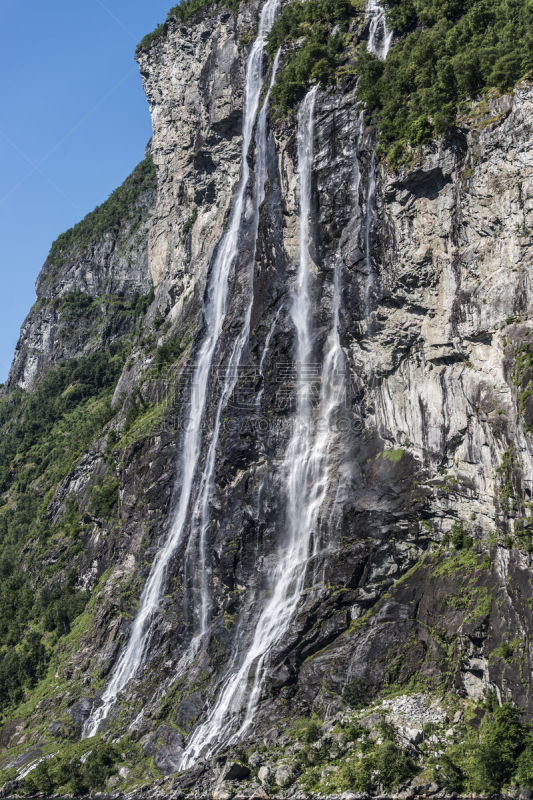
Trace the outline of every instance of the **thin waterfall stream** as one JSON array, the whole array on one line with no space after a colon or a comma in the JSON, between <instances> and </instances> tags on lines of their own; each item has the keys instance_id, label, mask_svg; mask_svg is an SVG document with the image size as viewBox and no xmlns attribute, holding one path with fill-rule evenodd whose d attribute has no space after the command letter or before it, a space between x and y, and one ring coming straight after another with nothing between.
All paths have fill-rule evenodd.
<instances>
[{"instance_id":1,"label":"thin waterfall stream","mask_svg":"<svg viewBox=\"0 0 533 800\"><path fill-rule=\"evenodd\" d=\"M378 0L368 0L366 8L366 15L370 22L367 50L375 55L382 60L386 59L392 43L393 35L393 31L389 30L386 19L385 12Z\"/></svg>"},{"instance_id":2,"label":"thin waterfall stream","mask_svg":"<svg viewBox=\"0 0 533 800\"><path fill-rule=\"evenodd\" d=\"M367 187L365 234L365 249L366 271L364 289L364 309L367 332L370 336L373 331L372 308L372 291L376 281L376 277L372 267L371 236L375 208L377 187L375 149L371 154ZM370 19L369 34L367 45L367 50L381 60L385 60L390 49L394 33L388 27L384 10L380 4L379 0L368 0L366 8L366 16Z\"/></svg>"},{"instance_id":3,"label":"thin waterfall stream","mask_svg":"<svg viewBox=\"0 0 533 800\"><path fill-rule=\"evenodd\" d=\"M245 104L241 158L241 177L230 223L219 247L212 269L203 309L205 335L197 357L192 386L189 416L182 447L182 464L179 494L172 524L165 543L156 555L140 599L139 610L133 624L128 642L113 670L112 675L101 697L100 705L94 708L84 726L83 737L94 736L113 707L118 695L138 672L145 661L154 617L164 590L167 570L170 561L182 544L186 534L190 503L197 475L202 447L202 427L209 391L211 367L226 315L229 291L229 278L238 253L239 237L250 175L250 169L247 158L250 147L264 79L263 68L266 40L279 8L279 0L266 0L261 13L258 33L247 60Z\"/></svg>"}]
</instances>

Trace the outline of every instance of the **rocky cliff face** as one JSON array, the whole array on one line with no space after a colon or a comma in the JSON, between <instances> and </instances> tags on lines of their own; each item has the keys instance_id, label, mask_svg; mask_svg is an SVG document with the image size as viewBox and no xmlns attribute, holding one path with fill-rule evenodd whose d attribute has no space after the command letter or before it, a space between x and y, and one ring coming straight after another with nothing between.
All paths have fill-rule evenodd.
<instances>
[{"instance_id":1,"label":"rocky cliff face","mask_svg":"<svg viewBox=\"0 0 533 800\"><path fill-rule=\"evenodd\" d=\"M343 360L344 399L328 422L327 468L312 547L303 566L303 588L285 629L265 656L264 680L257 683L263 660L243 676L243 698L228 709L231 735L209 741L192 771L165 786L168 791L194 786L200 797L217 785L218 797L231 796L236 780L249 779L269 790L292 785L304 768L286 734L289 721L312 712L325 720L319 739L334 763L348 752L333 726L347 721L350 705L384 710L416 749L424 724L449 725L450 704L480 700L490 689L531 714L531 513L533 464L531 235L533 206L531 128L533 89L523 84L511 95L479 102L443 140L421 147L401 170L393 173L375 157L376 131L354 102L354 83L349 80L316 95L310 204L310 286L314 335L307 377L316 414L320 412L321 377L336 319ZM149 267L156 294L115 390L115 415L55 491L46 513L59 520L67 498L74 495L87 525L78 578L94 594L73 637L54 654L54 673L44 693L32 695L3 732L6 746L54 754L60 739L78 739L127 644L156 555L175 527L177 499L184 483L183 452L195 364L201 356L214 264L239 185L246 62L261 3L247 3L237 14L218 8L187 23L171 20L163 36L138 57L155 129L151 151L157 171L157 194L147 188L135 203L135 222L83 249L74 249L58 271L46 269L38 284L40 302L24 325L9 384L30 388L43 366L95 349L92 318L70 338L64 299L81 293L103 309L101 297L147 294ZM193 486L190 506L209 521L196 540L194 516L169 562L143 663L98 731L112 739L125 735L139 744L138 768L124 768L123 785L147 777L151 758L159 776L190 766L190 743L208 723L252 646L286 540L286 463L298 390L293 299L301 265L302 168L297 113L282 120L271 119L266 139L266 187L255 236L251 211L258 162L256 138L248 155L251 177L223 327L213 357L199 455L200 472L213 457L213 480L205 494L200 479ZM101 479L118 481L121 509L111 522L91 514L91 488ZM229 396L221 403L236 339L246 319L251 294L250 332ZM201 761L230 745L254 751L247 765ZM255 687L259 692L242 746L237 732ZM111 339L123 323L103 311L105 335ZM382 700L393 689L403 701ZM207 626L199 612L207 596Z\"/></svg>"}]
</instances>

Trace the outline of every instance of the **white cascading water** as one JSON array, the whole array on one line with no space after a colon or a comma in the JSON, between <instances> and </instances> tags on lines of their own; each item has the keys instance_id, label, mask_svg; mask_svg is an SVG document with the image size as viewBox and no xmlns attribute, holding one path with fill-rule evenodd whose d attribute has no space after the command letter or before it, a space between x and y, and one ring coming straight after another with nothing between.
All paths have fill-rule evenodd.
<instances>
[{"instance_id":1,"label":"white cascading water","mask_svg":"<svg viewBox=\"0 0 533 800\"><path fill-rule=\"evenodd\" d=\"M365 231L366 275L364 291L365 319L368 333L372 332L371 296L375 278L372 268L371 257L371 232L376 194L376 165L375 150L371 156L367 188L366 216ZM366 50L382 60L386 59L392 43L393 33L388 27L384 10L381 6L379 0L368 0L366 7L366 17L370 19L369 36Z\"/></svg>"},{"instance_id":2,"label":"white cascading water","mask_svg":"<svg viewBox=\"0 0 533 800\"><path fill-rule=\"evenodd\" d=\"M311 531L305 531L305 537L299 539L300 528L288 530L288 540L280 551L277 564L272 576L271 591L259 616L251 644L244 654L240 667L229 674L204 722L195 730L189 740L180 766L182 770L193 765L200 756L208 757L222 744L227 745L238 739L250 725L260 694L264 679L267 656L286 631L299 598L305 575ZM310 315L310 298L308 289L309 255L309 223L314 131L314 111L317 89L313 88L302 103L299 114L298 141L298 154L300 178L300 265L292 311L297 334L297 357L301 364L304 356L307 364L311 352ZM307 384L299 382L295 434L290 441L285 465L291 456L290 467L298 469L297 462L292 461L293 444L301 428L302 416L310 420ZM293 519L289 501L289 520ZM304 303L307 311L302 313Z\"/></svg>"},{"instance_id":3,"label":"white cascading water","mask_svg":"<svg viewBox=\"0 0 533 800\"><path fill-rule=\"evenodd\" d=\"M265 339L264 345L259 364L259 370L260 390L258 391L255 403L255 411L259 418L261 411L261 406L265 388L265 367L267 358L270 350L272 339L274 335L279 318L283 309L283 304L278 309L270 328ZM263 470L263 476L258 486L256 506L258 518L261 512L262 504L262 498L268 475L268 471L265 463Z\"/></svg>"},{"instance_id":4,"label":"white cascading water","mask_svg":"<svg viewBox=\"0 0 533 800\"><path fill-rule=\"evenodd\" d=\"M368 0L366 8L366 15L370 22L367 50L375 55L382 60L386 59L388 53L393 39L393 31L389 31L384 10L381 6L379 0Z\"/></svg>"},{"instance_id":5,"label":"white cascading water","mask_svg":"<svg viewBox=\"0 0 533 800\"><path fill-rule=\"evenodd\" d=\"M263 83L263 67L266 38L274 22L280 0L266 0L261 13L258 34L249 54L247 65L244 121L241 160L241 177L229 227L220 244L213 266L204 307L205 336L199 351L193 379L189 416L184 435L179 495L174 517L167 539L156 555L140 599L139 610L132 627L128 643L117 663L102 696L100 705L94 709L85 724L83 734L85 738L94 736L114 705L118 696L144 663L150 638L152 623L163 593L168 565L184 540L191 498L197 472L202 445L202 424L206 407L212 362L226 314L229 289L229 277L237 256L240 231L250 173L247 157L251 142Z\"/></svg>"},{"instance_id":6,"label":"white cascading water","mask_svg":"<svg viewBox=\"0 0 533 800\"><path fill-rule=\"evenodd\" d=\"M339 319L341 296L340 263L335 271L331 330L326 344L321 380L320 409L313 409L309 372L313 365L314 334L311 283L310 228L314 143L314 113L317 90L316 86L307 95L300 108L298 123L298 155L300 190L300 261L291 311L296 333L297 385L296 411L292 434L285 455L281 473L286 490L286 538L279 550L277 562L270 579L270 594L266 599L256 624L253 639L238 667L231 668L215 702L204 721L191 736L181 762L181 769L191 767L200 756L209 757L222 745L227 746L240 739L253 722L267 674L269 655L286 633L296 610L304 585L309 559L316 549L314 540L319 513L326 495L329 476L329 455L333 440L330 428L336 411L344 399L343 355L339 335Z\"/></svg>"},{"instance_id":7,"label":"white cascading water","mask_svg":"<svg viewBox=\"0 0 533 800\"><path fill-rule=\"evenodd\" d=\"M261 387L257 395L255 404L256 412L259 413L261 409L261 403L264 392L265 384L265 376L264 371L272 340L280 314L283 309L283 305L279 307L266 337L259 365L259 378L261 381Z\"/></svg>"},{"instance_id":8,"label":"white cascading water","mask_svg":"<svg viewBox=\"0 0 533 800\"><path fill-rule=\"evenodd\" d=\"M371 156L370 163L367 187L366 212L365 217L365 250L366 270L364 292L365 317L366 321L367 329L370 333L372 326L372 319L371 315L372 303L372 290L375 278L372 267L371 236L376 190L376 166L375 151L373 151Z\"/></svg>"},{"instance_id":9,"label":"white cascading water","mask_svg":"<svg viewBox=\"0 0 533 800\"><path fill-rule=\"evenodd\" d=\"M209 502L212 492L216 461L216 452L219 439L222 415L235 388L238 378L238 370L245 347L249 340L251 319L254 297L253 285L255 260L259 227L260 209L264 201L268 164L267 152L268 142L268 115L270 91L275 82L279 65L280 51L278 51L273 64L270 85L258 118L256 134L255 191L255 202L253 206L253 219L254 243L249 268L247 294L247 303L243 326L233 345L225 374L225 378L215 417L214 431L209 448L192 517L192 528L187 549L186 558L192 558L197 567L200 583L200 602L198 612L198 632L193 643L193 647L206 633L209 621L210 607L209 578L209 562L206 549L210 522Z\"/></svg>"},{"instance_id":10,"label":"white cascading water","mask_svg":"<svg viewBox=\"0 0 533 800\"><path fill-rule=\"evenodd\" d=\"M332 323L323 358L319 410L313 410L309 372L312 368L313 342L310 241L311 196L314 148L314 112L317 90L316 86L307 95L301 106L298 121L298 158L300 177L300 262L291 313L296 332L298 373L296 417L291 438L284 459L282 474L286 488L286 540L280 549L276 566L271 577L271 592L259 615L252 641L238 667L238 652L234 651L228 674L216 699L205 720L192 734L182 758L181 769L189 768L201 757L210 757L221 745L228 746L241 738L253 722L267 674L268 656L287 632L303 590L310 557L319 551L318 520L326 498L331 475L331 454L339 440L334 431L335 415L345 399L344 355L340 343L341 274L342 262L339 254L334 272ZM387 56L392 40L379 0L368 0L367 13L371 19L368 50L383 60ZM375 158L372 156L365 216L365 235L368 269L370 258L370 236L375 190ZM363 220L358 201L360 172L356 161L356 214ZM369 270L368 296L372 278Z\"/></svg>"}]
</instances>

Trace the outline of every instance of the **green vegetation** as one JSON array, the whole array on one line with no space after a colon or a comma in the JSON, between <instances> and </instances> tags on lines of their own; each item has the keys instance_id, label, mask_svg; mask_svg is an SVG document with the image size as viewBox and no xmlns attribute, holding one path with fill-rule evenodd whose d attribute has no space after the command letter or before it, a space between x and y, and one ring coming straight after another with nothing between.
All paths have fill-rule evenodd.
<instances>
[{"instance_id":1,"label":"green vegetation","mask_svg":"<svg viewBox=\"0 0 533 800\"><path fill-rule=\"evenodd\" d=\"M195 205L189 217L186 221L183 228L182 237L182 242L184 242L192 229L198 217L198 207Z\"/></svg>"},{"instance_id":2,"label":"green vegetation","mask_svg":"<svg viewBox=\"0 0 533 800\"><path fill-rule=\"evenodd\" d=\"M107 520L116 515L119 503L119 486L118 477L105 475L105 477L100 479L93 487L91 492L90 505L91 510L95 515L101 519Z\"/></svg>"},{"instance_id":3,"label":"green vegetation","mask_svg":"<svg viewBox=\"0 0 533 800\"><path fill-rule=\"evenodd\" d=\"M341 68L347 61L348 34L350 22L359 12L360 4L347 0L297 0L284 6L281 15L274 25L268 39L268 53L272 59L281 45L301 43L299 47L285 55L272 94L272 105L278 108L285 113L298 102L313 83L330 84L335 80Z\"/></svg>"},{"instance_id":4,"label":"green vegetation","mask_svg":"<svg viewBox=\"0 0 533 800\"><path fill-rule=\"evenodd\" d=\"M214 6L220 6L235 11L239 8L241 0L183 0L180 4L175 6L169 11L168 18L174 17L181 22L185 22L192 18L199 10Z\"/></svg>"},{"instance_id":5,"label":"green vegetation","mask_svg":"<svg viewBox=\"0 0 533 800\"><path fill-rule=\"evenodd\" d=\"M122 185L112 193L106 202L99 206L74 227L61 234L52 245L47 261L54 269L65 263L74 248L85 247L99 237L108 232L116 233L127 221L140 221L140 213L136 207L137 201L144 192L155 188L156 172L151 156L140 163Z\"/></svg>"},{"instance_id":6,"label":"green vegetation","mask_svg":"<svg viewBox=\"0 0 533 800\"><path fill-rule=\"evenodd\" d=\"M472 573L486 569L490 567L490 559L487 555L483 556L477 553L473 549L468 548L458 550L453 554L447 555L440 553L435 556L435 567L433 570L433 576L438 577L444 575L451 578L455 573L462 573L466 576L471 575Z\"/></svg>"},{"instance_id":7,"label":"green vegetation","mask_svg":"<svg viewBox=\"0 0 533 800\"><path fill-rule=\"evenodd\" d=\"M418 145L446 131L455 123L457 115L474 98L484 91L492 89L501 92L511 88L533 69L533 13L529 0L393 0L386 4L389 24L395 32L395 43L384 63L368 52L363 44L357 45L351 21L363 13L363 4L353 0L295 0L285 6L269 37L268 49L271 59L281 45L288 46L272 95L272 104L284 113L291 109L314 82L326 86L347 74L359 75L357 94L379 126L381 150L394 164L403 158L409 146Z\"/></svg>"},{"instance_id":8,"label":"green vegetation","mask_svg":"<svg viewBox=\"0 0 533 800\"><path fill-rule=\"evenodd\" d=\"M463 522L457 521L452 526L450 536L450 540L452 545L456 550L471 549L473 545L473 538L466 532Z\"/></svg>"},{"instance_id":9,"label":"green vegetation","mask_svg":"<svg viewBox=\"0 0 533 800\"><path fill-rule=\"evenodd\" d=\"M125 433L130 430L137 419L144 414L148 406L143 397L139 387L135 387L129 400L129 404L126 415L123 432Z\"/></svg>"},{"instance_id":10,"label":"green vegetation","mask_svg":"<svg viewBox=\"0 0 533 800\"><path fill-rule=\"evenodd\" d=\"M192 342L192 337L190 331L185 331L180 335L176 335L167 339L158 347L156 351L154 364L157 370L159 371L175 363L181 355L185 352Z\"/></svg>"},{"instance_id":11,"label":"green vegetation","mask_svg":"<svg viewBox=\"0 0 533 800\"><path fill-rule=\"evenodd\" d=\"M528 0L393 0L387 3L389 22L396 35L396 41L385 63L363 50L356 63L359 75L358 96L378 122L382 150L394 162L403 157L407 145L417 145L445 132L455 121L458 112L469 101L485 90L493 88L501 92L509 89L533 69L533 11Z\"/></svg>"},{"instance_id":12,"label":"green vegetation","mask_svg":"<svg viewBox=\"0 0 533 800\"><path fill-rule=\"evenodd\" d=\"M33 481L46 473L50 483L55 482L66 474L75 459L111 416L109 401L125 361L127 352L126 344L113 344L110 349L66 362L49 371L30 394L18 390L0 399L0 427L2 434L0 445L0 492L5 492L13 483L21 492Z\"/></svg>"},{"instance_id":13,"label":"green vegetation","mask_svg":"<svg viewBox=\"0 0 533 800\"><path fill-rule=\"evenodd\" d=\"M76 588L73 562L82 547L83 527L75 497L67 497L57 520L53 522L48 518L47 509L55 488L66 475L87 446L112 416L110 399L127 354L126 344L118 344L105 351L64 363L48 372L29 394L18 389L0 399L0 493L0 536L3 544L0 559L0 715L5 714L22 700L26 690L31 690L45 674L49 660L61 637L68 635L73 622L83 610L87 601L87 594ZM94 487L91 502L94 512L106 516L115 512L118 487L115 477L107 478ZM44 566L42 560L46 552L47 556Z\"/></svg>"},{"instance_id":14,"label":"green vegetation","mask_svg":"<svg viewBox=\"0 0 533 800\"><path fill-rule=\"evenodd\" d=\"M387 460L393 463L398 463L402 458L405 451L401 448L397 448L399 449L384 450L381 455L383 459Z\"/></svg>"},{"instance_id":15,"label":"green vegetation","mask_svg":"<svg viewBox=\"0 0 533 800\"><path fill-rule=\"evenodd\" d=\"M404 740L397 729L382 712L379 704L340 718L333 728L316 716L297 719L289 729L285 752L276 745L267 753L261 748L268 762L290 764L293 776L290 781L296 790L328 796L346 791L372 795L391 794L403 789L417 774L419 785L433 778L443 790L465 795L492 796L508 790L533 788L533 728L523 720L521 711L507 702L500 705L492 692L481 704L461 703L463 709L462 720L449 732L449 718L443 715L441 721L426 724L416 748L404 746ZM448 712L457 710L456 702L450 697Z\"/></svg>"},{"instance_id":16,"label":"green vegetation","mask_svg":"<svg viewBox=\"0 0 533 800\"><path fill-rule=\"evenodd\" d=\"M119 747L106 742L93 740L88 742L82 742L62 748L61 754L44 760L28 775L24 782L24 793L34 795L40 793L49 795L61 792L78 796L87 795L92 791L103 791L107 781L116 771L117 764L123 761L122 753L124 749L131 750L132 746L122 740Z\"/></svg>"},{"instance_id":17,"label":"green vegetation","mask_svg":"<svg viewBox=\"0 0 533 800\"><path fill-rule=\"evenodd\" d=\"M466 727L460 740L451 746L442 758L438 760L435 777L444 788L456 792L471 792L483 794L496 794L506 787L515 785L523 789L533 787L533 735L531 729L522 720L520 711L508 703L499 706L492 694L487 697L486 709L478 731L471 727Z\"/></svg>"},{"instance_id":18,"label":"green vegetation","mask_svg":"<svg viewBox=\"0 0 533 800\"><path fill-rule=\"evenodd\" d=\"M359 678L354 678L347 684L342 693L342 700L353 708L360 708L369 703L369 688L365 681Z\"/></svg>"},{"instance_id":19,"label":"green vegetation","mask_svg":"<svg viewBox=\"0 0 533 800\"><path fill-rule=\"evenodd\" d=\"M398 743L395 728L383 719L379 726L379 743L371 737L369 730L362 727L355 721L338 727L344 741L353 743L353 747L349 749L347 756L337 761L331 758L330 747L327 737L319 741L321 733L320 728L311 740L306 740L301 735L300 740L305 742L304 746L298 751L297 760L302 773L298 783L307 791L329 794L346 790L365 793L383 789L392 791L415 774L418 768L415 763Z\"/></svg>"},{"instance_id":20,"label":"green vegetation","mask_svg":"<svg viewBox=\"0 0 533 800\"><path fill-rule=\"evenodd\" d=\"M81 318L93 318L101 306L115 313L129 315L139 318L145 314L154 297L153 288L148 294L142 295L135 293L130 296L123 296L116 294L108 294L98 297L94 297L82 292L69 292L53 301L53 305L57 307L61 316L65 319L76 322Z\"/></svg>"},{"instance_id":21,"label":"green vegetation","mask_svg":"<svg viewBox=\"0 0 533 800\"><path fill-rule=\"evenodd\" d=\"M166 29L165 24L159 24L154 30L145 35L141 41L137 46L136 51L136 55L144 51L149 50L154 43L164 36Z\"/></svg>"},{"instance_id":22,"label":"green vegetation","mask_svg":"<svg viewBox=\"0 0 533 800\"><path fill-rule=\"evenodd\" d=\"M292 732L296 739L300 739L307 744L311 744L319 739L321 735L321 721L318 717L314 716L312 717L303 717L295 721L292 726Z\"/></svg>"},{"instance_id":23,"label":"green vegetation","mask_svg":"<svg viewBox=\"0 0 533 800\"><path fill-rule=\"evenodd\" d=\"M533 395L533 347L529 342L516 348L511 376L514 384L518 390L518 408L520 414L524 414L528 401Z\"/></svg>"},{"instance_id":24,"label":"green vegetation","mask_svg":"<svg viewBox=\"0 0 533 800\"><path fill-rule=\"evenodd\" d=\"M404 157L409 146L416 146L449 129L471 100L485 91L493 89L500 92L510 89L533 70L533 12L528 0L391 0L387 5L388 22L395 33L395 43L384 63L368 52L363 44L358 46L351 21L364 13L364 4L356 0L294 0L285 5L269 36L268 51L272 59L280 46L285 46L284 58L272 95L273 106L283 113L290 111L314 82L326 87L348 73L359 76L357 95L379 124L381 150L394 165ZM186 0L169 11L169 17L185 23L202 9L219 4L219 0ZM166 31L165 25L161 25L141 42L139 49L146 49ZM231 9L239 7L239 0L224 0L223 5Z\"/></svg>"},{"instance_id":25,"label":"green vegetation","mask_svg":"<svg viewBox=\"0 0 533 800\"><path fill-rule=\"evenodd\" d=\"M396 743L392 735L384 736L383 742L375 747L372 751L364 755L359 765L348 764L344 777L345 786L349 786L357 791L366 792L381 786L387 791L393 791L402 783L414 775L417 770L414 762L407 754L405 750ZM355 765L355 774L352 773Z\"/></svg>"}]
</instances>

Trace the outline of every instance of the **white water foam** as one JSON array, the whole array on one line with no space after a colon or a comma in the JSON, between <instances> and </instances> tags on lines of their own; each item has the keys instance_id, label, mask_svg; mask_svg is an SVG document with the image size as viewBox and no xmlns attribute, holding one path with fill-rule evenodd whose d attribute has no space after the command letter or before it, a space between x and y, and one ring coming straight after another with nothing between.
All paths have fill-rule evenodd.
<instances>
[{"instance_id":1,"label":"white water foam","mask_svg":"<svg viewBox=\"0 0 533 800\"><path fill-rule=\"evenodd\" d=\"M388 27L384 10L381 6L379 0L368 0L366 8L366 15L370 22L367 50L375 55L382 60L386 59L392 43L393 33Z\"/></svg>"}]
</instances>

